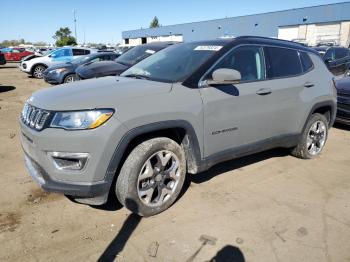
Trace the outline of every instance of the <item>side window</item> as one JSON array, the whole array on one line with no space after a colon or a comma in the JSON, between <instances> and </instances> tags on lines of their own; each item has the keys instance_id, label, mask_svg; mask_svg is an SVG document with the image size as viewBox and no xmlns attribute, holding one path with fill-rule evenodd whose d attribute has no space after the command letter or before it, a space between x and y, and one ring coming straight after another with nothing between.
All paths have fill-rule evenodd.
<instances>
[{"instance_id":1,"label":"side window","mask_svg":"<svg viewBox=\"0 0 350 262\"><path fill-rule=\"evenodd\" d=\"M73 56L76 56L85 55L85 50L83 49L73 49Z\"/></svg>"},{"instance_id":2,"label":"side window","mask_svg":"<svg viewBox=\"0 0 350 262\"><path fill-rule=\"evenodd\" d=\"M344 48L336 48L335 51L335 59L339 59L343 58L347 56L349 56L349 50Z\"/></svg>"},{"instance_id":3,"label":"side window","mask_svg":"<svg viewBox=\"0 0 350 262\"><path fill-rule=\"evenodd\" d=\"M299 52L300 56L300 58L302 66L304 72L306 72L310 71L313 67L313 63L309 56L306 52Z\"/></svg>"},{"instance_id":4,"label":"side window","mask_svg":"<svg viewBox=\"0 0 350 262\"><path fill-rule=\"evenodd\" d=\"M215 66L213 70L211 70L210 77L213 71L220 68L227 68L236 70L240 72L242 81L250 81L263 80L265 77L265 69L263 56L262 52L262 48L258 46L242 46L237 48L236 48L230 52Z\"/></svg>"},{"instance_id":5,"label":"side window","mask_svg":"<svg viewBox=\"0 0 350 262\"><path fill-rule=\"evenodd\" d=\"M333 48L329 48L331 49L328 49L323 58L324 61L328 60L331 61L335 60L335 49Z\"/></svg>"},{"instance_id":6,"label":"side window","mask_svg":"<svg viewBox=\"0 0 350 262\"><path fill-rule=\"evenodd\" d=\"M86 55L91 53L89 49L88 51L86 48L85 52L85 56Z\"/></svg>"},{"instance_id":7,"label":"side window","mask_svg":"<svg viewBox=\"0 0 350 262\"><path fill-rule=\"evenodd\" d=\"M298 53L296 50L289 49L285 48L271 47L265 47L264 49L266 57L267 63L267 78L278 78L283 77L294 76L302 73L302 69L301 64Z\"/></svg>"},{"instance_id":8,"label":"side window","mask_svg":"<svg viewBox=\"0 0 350 262\"><path fill-rule=\"evenodd\" d=\"M70 49L60 49L52 53L52 57L55 58L63 57L67 56L71 56L71 54Z\"/></svg>"},{"instance_id":9,"label":"side window","mask_svg":"<svg viewBox=\"0 0 350 262\"><path fill-rule=\"evenodd\" d=\"M98 62L98 61L102 61L102 58L98 57L93 59L89 62L91 63Z\"/></svg>"}]
</instances>

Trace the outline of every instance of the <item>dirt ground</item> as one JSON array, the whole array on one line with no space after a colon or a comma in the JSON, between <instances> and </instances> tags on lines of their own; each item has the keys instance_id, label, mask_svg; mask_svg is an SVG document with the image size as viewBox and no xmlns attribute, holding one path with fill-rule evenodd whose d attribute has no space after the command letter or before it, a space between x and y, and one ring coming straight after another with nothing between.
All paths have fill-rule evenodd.
<instances>
[{"instance_id":1,"label":"dirt ground","mask_svg":"<svg viewBox=\"0 0 350 262\"><path fill-rule=\"evenodd\" d=\"M0 261L120 261L313 261L350 261L350 128L339 126L331 129L327 146L319 159L307 161L296 159L283 150L274 150L217 165L206 173L189 176L183 195L170 209L156 216L141 219L124 208L112 204L99 209L74 203L62 195L45 193L32 181L25 168L19 138L18 118L24 102L33 91L49 87L44 81L30 78L19 70L16 64L9 64L5 67L0 67ZM201 240L210 239L208 243Z\"/></svg>"}]
</instances>

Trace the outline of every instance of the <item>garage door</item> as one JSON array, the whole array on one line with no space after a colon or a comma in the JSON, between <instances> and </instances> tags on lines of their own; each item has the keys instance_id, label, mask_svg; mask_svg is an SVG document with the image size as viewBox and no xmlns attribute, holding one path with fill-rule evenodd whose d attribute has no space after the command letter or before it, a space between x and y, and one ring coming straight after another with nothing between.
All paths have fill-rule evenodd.
<instances>
[{"instance_id":1,"label":"garage door","mask_svg":"<svg viewBox=\"0 0 350 262\"><path fill-rule=\"evenodd\" d=\"M291 41L290 40L296 39L298 38L299 26L291 26L289 27L280 27L278 30L278 38L280 39L287 40Z\"/></svg>"},{"instance_id":2,"label":"garage door","mask_svg":"<svg viewBox=\"0 0 350 262\"><path fill-rule=\"evenodd\" d=\"M339 43L340 37L340 23L335 23L337 24L325 24L319 25L321 24L316 25L316 39L317 43L324 42L332 42Z\"/></svg>"}]
</instances>

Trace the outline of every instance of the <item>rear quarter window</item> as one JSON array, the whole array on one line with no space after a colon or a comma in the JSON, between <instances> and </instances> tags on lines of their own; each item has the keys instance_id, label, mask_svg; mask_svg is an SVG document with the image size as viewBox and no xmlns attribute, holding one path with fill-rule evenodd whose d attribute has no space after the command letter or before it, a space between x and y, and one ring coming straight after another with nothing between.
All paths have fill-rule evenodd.
<instances>
[{"instance_id":1,"label":"rear quarter window","mask_svg":"<svg viewBox=\"0 0 350 262\"><path fill-rule=\"evenodd\" d=\"M305 52L299 52L300 56L300 59L302 66L304 72L308 72L308 71L312 70L313 66L313 63L311 59L307 53Z\"/></svg>"},{"instance_id":2,"label":"rear quarter window","mask_svg":"<svg viewBox=\"0 0 350 262\"><path fill-rule=\"evenodd\" d=\"M271 79L272 78L278 78L294 76L301 74L303 72L301 64L298 53L298 51L290 49L285 48L273 47L265 47L264 50L266 58L267 70L267 78Z\"/></svg>"}]
</instances>

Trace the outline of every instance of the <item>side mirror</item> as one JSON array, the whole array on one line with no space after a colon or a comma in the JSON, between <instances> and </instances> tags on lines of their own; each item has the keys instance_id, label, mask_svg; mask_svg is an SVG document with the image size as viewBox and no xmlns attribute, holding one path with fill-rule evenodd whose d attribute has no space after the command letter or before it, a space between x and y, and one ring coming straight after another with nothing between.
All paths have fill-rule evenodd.
<instances>
[{"instance_id":1,"label":"side mirror","mask_svg":"<svg viewBox=\"0 0 350 262\"><path fill-rule=\"evenodd\" d=\"M239 71L233 69L223 68L219 68L212 73L212 78L211 80L207 80L207 84L209 85L218 84L235 84L239 83L241 79L241 75Z\"/></svg>"}]
</instances>

